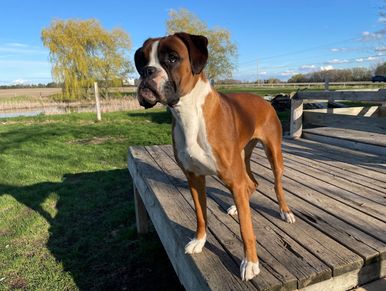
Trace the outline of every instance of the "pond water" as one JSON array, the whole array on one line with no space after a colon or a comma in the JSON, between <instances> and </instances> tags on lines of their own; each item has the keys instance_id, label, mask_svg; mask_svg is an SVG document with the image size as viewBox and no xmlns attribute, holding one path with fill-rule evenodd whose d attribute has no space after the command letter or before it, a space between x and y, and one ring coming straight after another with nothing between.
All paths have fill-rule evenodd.
<instances>
[{"instance_id":1,"label":"pond water","mask_svg":"<svg viewBox=\"0 0 386 291\"><path fill-rule=\"evenodd\" d=\"M0 112L0 118L9 118L13 117L28 116L26 117L32 116L36 116L45 112L41 111L27 111L25 112Z\"/></svg>"}]
</instances>

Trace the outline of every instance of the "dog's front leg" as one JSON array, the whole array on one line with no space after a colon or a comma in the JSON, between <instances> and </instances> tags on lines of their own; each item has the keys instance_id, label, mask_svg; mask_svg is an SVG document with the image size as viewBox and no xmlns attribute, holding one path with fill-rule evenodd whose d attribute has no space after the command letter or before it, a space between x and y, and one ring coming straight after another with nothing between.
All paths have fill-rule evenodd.
<instances>
[{"instance_id":1,"label":"dog's front leg","mask_svg":"<svg viewBox=\"0 0 386 291\"><path fill-rule=\"evenodd\" d=\"M250 280L260 272L258 259L256 249L256 239L253 230L250 207L249 202L249 189L246 183L240 182L242 183L236 183L230 187L231 189L237 210L238 216L239 218L240 230L244 246L244 252L245 256L241 263L240 267L240 271L241 279L244 281Z\"/></svg>"},{"instance_id":2,"label":"dog's front leg","mask_svg":"<svg viewBox=\"0 0 386 291\"><path fill-rule=\"evenodd\" d=\"M190 241L185 247L185 253L193 254L194 253L200 253L206 241L207 212L206 205L205 179L205 176L197 176L192 173L186 173L192 197L194 202L196 214L197 223L197 227L196 231L195 238Z\"/></svg>"}]
</instances>

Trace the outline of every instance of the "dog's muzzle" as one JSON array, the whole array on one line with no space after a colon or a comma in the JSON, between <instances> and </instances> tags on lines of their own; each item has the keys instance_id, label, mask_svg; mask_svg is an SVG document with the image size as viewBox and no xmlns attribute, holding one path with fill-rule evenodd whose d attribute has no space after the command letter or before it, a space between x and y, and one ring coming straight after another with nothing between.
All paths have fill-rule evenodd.
<instances>
[{"instance_id":1,"label":"dog's muzzle","mask_svg":"<svg viewBox=\"0 0 386 291\"><path fill-rule=\"evenodd\" d=\"M138 98L140 105L146 108L150 108L156 105L156 103L160 101L160 97L157 91L156 86L157 86L155 82L151 80L149 81L142 81L139 86L138 89Z\"/></svg>"}]
</instances>

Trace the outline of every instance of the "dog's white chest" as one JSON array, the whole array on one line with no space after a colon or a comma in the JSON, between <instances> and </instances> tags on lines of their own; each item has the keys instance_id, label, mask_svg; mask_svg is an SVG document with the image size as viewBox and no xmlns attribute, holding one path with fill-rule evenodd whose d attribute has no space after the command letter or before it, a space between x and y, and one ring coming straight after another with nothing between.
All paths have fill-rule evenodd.
<instances>
[{"instance_id":1,"label":"dog's white chest","mask_svg":"<svg viewBox=\"0 0 386 291\"><path fill-rule=\"evenodd\" d=\"M172 113L175 119L175 126L173 132L173 138L178 158L185 170L192 172L198 175L212 175L217 173L216 163L213 155L212 150L207 138L206 127L202 109L205 97L210 91L210 85L200 80L196 85L192 92L187 95L182 97L177 105L172 111Z\"/></svg>"}]
</instances>

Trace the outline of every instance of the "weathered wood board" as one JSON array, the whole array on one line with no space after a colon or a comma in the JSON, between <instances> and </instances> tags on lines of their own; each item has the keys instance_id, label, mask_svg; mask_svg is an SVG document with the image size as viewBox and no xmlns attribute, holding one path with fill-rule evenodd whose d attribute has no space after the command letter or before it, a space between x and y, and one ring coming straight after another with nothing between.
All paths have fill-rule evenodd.
<instances>
[{"instance_id":1,"label":"weathered wood board","mask_svg":"<svg viewBox=\"0 0 386 291\"><path fill-rule=\"evenodd\" d=\"M366 152L384 155L386 155L386 134L378 133L362 130L356 130L344 128L330 127L316 127L318 128L303 129L303 137L307 139L318 141L322 143L327 143L337 145L342 147L346 147Z\"/></svg>"}]
</instances>

